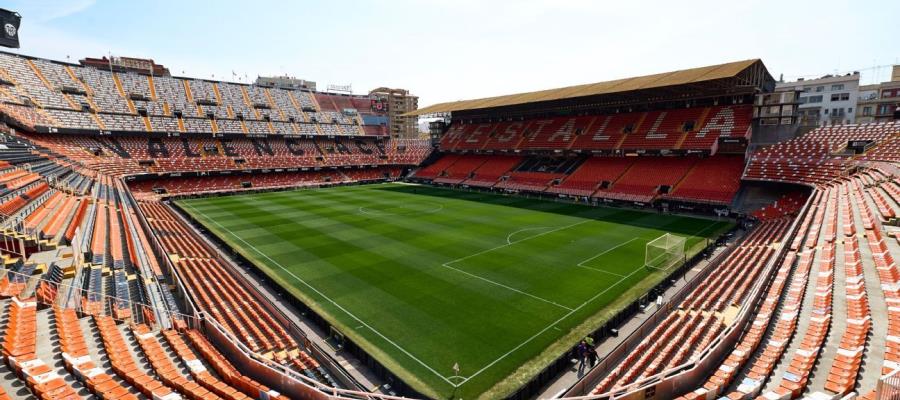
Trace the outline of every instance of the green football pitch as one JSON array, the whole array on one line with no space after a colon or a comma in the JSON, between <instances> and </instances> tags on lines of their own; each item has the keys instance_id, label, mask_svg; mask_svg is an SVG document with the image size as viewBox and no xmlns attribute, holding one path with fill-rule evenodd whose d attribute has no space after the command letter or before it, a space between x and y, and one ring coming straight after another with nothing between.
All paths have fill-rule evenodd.
<instances>
[{"instance_id":1,"label":"green football pitch","mask_svg":"<svg viewBox=\"0 0 900 400\"><path fill-rule=\"evenodd\" d=\"M666 277L670 271L644 267L645 243L667 233L687 237L687 254L699 252L708 238L715 238L731 227L730 222L660 214L404 184L377 184L181 200L176 203L250 260L415 389L429 397L498 398L511 393L575 343Z\"/></svg>"}]
</instances>

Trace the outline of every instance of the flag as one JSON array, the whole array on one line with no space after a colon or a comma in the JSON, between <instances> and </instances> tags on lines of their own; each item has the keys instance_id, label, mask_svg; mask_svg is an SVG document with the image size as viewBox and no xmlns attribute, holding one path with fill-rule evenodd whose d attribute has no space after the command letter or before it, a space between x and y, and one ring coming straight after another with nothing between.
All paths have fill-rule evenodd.
<instances>
[{"instance_id":1,"label":"flag","mask_svg":"<svg viewBox=\"0 0 900 400\"><path fill-rule=\"evenodd\" d=\"M0 25L2 25L2 34L0 34L0 46L14 48L19 48L19 30L21 19L21 15L16 12L0 8Z\"/></svg>"}]
</instances>

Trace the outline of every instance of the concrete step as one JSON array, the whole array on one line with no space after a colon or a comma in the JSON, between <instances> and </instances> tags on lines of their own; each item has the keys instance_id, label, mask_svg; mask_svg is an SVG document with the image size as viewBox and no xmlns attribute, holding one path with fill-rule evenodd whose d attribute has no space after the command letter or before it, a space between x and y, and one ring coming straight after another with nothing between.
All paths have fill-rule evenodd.
<instances>
[{"instance_id":1,"label":"concrete step","mask_svg":"<svg viewBox=\"0 0 900 400\"><path fill-rule=\"evenodd\" d=\"M101 336L98 328L92 323L92 319L88 317L84 317L79 320L81 331L83 336L91 358L97 366L104 369L106 373L110 376L122 386L129 389L129 392L137 396L138 398L145 399L146 397L121 377L117 375L113 369L107 353L103 345Z\"/></svg>"},{"instance_id":2,"label":"concrete step","mask_svg":"<svg viewBox=\"0 0 900 400\"><path fill-rule=\"evenodd\" d=\"M809 274L806 289L801 307L796 329L793 337L783 355L774 369L772 374L769 380L761 392L766 393L779 387L783 376L802 340L808 329L811 316L812 307L816 290L816 281L820 268L819 261L822 255L820 250L825 241L824 234L827 224L823 222L819 228L819 235L816 245L818 249L814 258L812 267ZM824 215L827 216L827 209Z\"/></svg>"},{"instance_id":3,"label":"concrete step","mask_svg":"<svg viewBox=\"0 0 900 400\"><path fill-rule=\"evenodd\" d=\"M60 346L59 336L54 317L53 310L49 308L37 311L36 326L37 324L36 336L37 340L36 345L37 351L35 355L52 368L67 384L73 388L82 399L92 399L93 395L84 384L80 381L65 368L65 363L62 356L62 350Z\"/></svg>"},{"instance_id":4,"label":"concrete step","mask_svg":"<svg viewBox=\"0 0 900 400\"><path fill-rule=\"evenodd\" d=\"M117 326L124 340L128 345L128 349L140 370L151 376L156 376L149 361L141 350L139 343L131 330L124 324L117 325Z\"/></svg>"},{"instance_id":5,"label":"concrete step","mask_svg":"<svg viewBox=\"0 0 900 400\"><path fill-rule=\"evenodd\" d=\"M174 350L160 331L155 331L154 336L164 350L166 355L173 364L177 367L180 374L190 380L194 380L193 379L187 366L181 359L175 350Z\"/></svg>"},{"instance_id":6,"label":"concrete step","mask_svg":"<svg viewBox=\"0 0 900 400\"><path fill-rule=\"evenodd\" d=\"M842 337L847 328L846 273L844 261L844 247L841 241L841 222L843 217L840 205L842 201L839 195L837 207L838 237L835 246L834 283L832 287L833 298L832 303L832 314L831 325L818 360L810 375L808 391L812 393L819 392L828 392L825 387L830 370L840 345Z\"/></svg>"}]
</instances>

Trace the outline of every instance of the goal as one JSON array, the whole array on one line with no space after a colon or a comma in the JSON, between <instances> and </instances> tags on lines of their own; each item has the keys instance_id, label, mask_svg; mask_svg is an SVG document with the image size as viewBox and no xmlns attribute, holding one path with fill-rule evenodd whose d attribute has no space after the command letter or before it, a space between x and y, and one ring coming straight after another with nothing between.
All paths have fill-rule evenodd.
<instances>
[{"instance_id":1,"label":"goal","mask_svg":"<svg viewBox=\"0 0 900 400\"><path fill-rule=\"evenodd\" d=\"M666 270L683 261L685 244L686 239L683 237L666 233L646 244L645 257L645 267Z\"/></svg>"}]
</instances>

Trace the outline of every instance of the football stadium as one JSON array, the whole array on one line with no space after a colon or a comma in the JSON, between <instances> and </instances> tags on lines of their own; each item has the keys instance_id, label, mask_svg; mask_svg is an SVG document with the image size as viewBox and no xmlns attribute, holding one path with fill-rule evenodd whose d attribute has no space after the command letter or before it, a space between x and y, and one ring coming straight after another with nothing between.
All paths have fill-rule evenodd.
<instances>
[{"instance_id":1,"label":"football stadium","mask_svg":"<svg viewBox=\"0 0 900 400\"><path fill-rule=\"evenodd\" d=\"M0 8L0 160L0 399L538 399L900 399L900 65L784 80L759 57L667 69L664 60L642 59L652 73L596 75L593 82L482 96L419 105L415 90L380 86L362 95L347 85L321 85L289 75L219 78L176 73L178 57L162 65L150 58L89 54L60 57L28 42L30 16L41 27L63 18L45 37L88 10L61 17L31 16ZM287 52L258 62L278 64Z\"/></svg>"}]
</instances>

